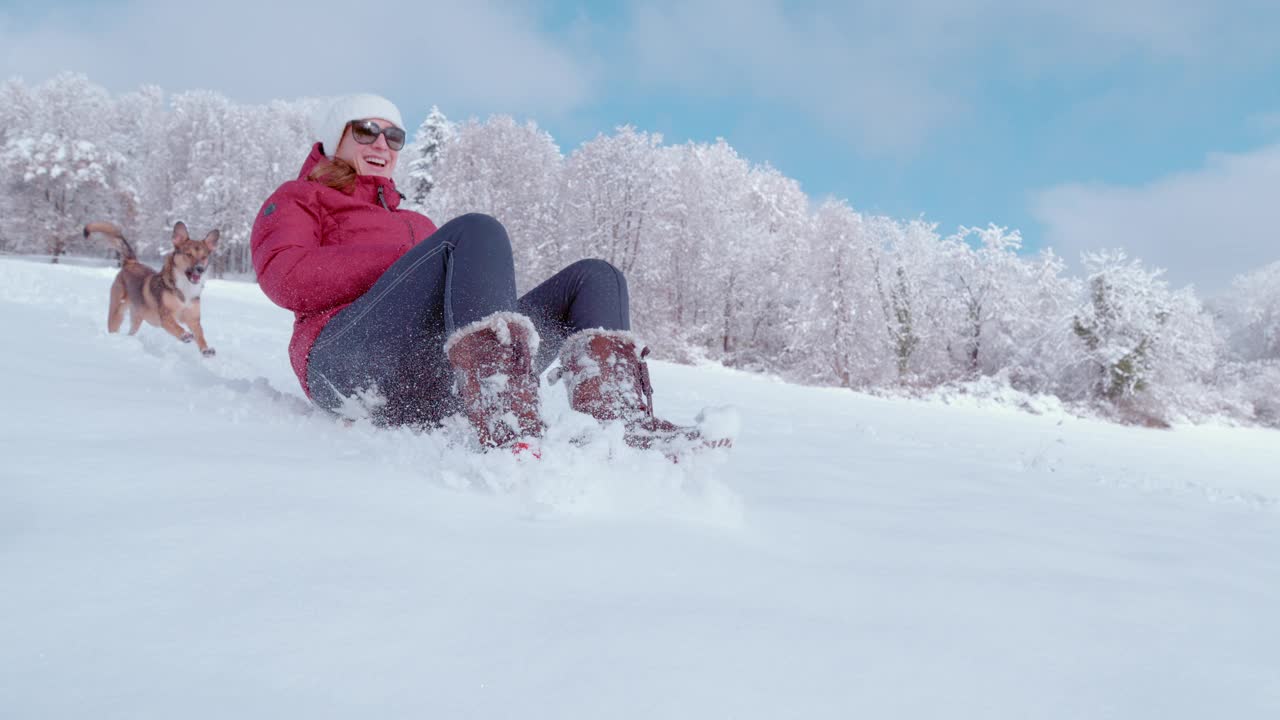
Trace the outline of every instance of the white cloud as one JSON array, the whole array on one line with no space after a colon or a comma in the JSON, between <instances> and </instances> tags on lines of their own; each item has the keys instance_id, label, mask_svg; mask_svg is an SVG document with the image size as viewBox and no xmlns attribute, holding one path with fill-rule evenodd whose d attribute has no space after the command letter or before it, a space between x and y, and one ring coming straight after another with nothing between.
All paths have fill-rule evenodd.
<instances>
[{"instance_id":1,"label":"white cloud","mask_svg":"<svg viewBox=\"0 0 1280 720\"><path fill-rule=\"evenodd\" d=\"M220 91L238 100L251 101L369 91L384 93L403 106L463 107L554 116L570 111L588 100L596 79L553 37L539 30L538 19L521 5L500 0L471 0L465 3L418 0L383 0L367 3L333 0L282 3L242 0L202 3L173 3L166 0L130 0L90 18L65 10L22 22L0 16L0 74L38 82L59 71L76 70L114 91L131 90L143 84L156 84L169 91L203 88Z\"/></svg>"},{"instance_id":2,"label":"white cloud","mask_svg":"<svg viewBox=\"0 0 1280 720\"><path fill-rule=\"evenodd\" d=\"M993 72L1022 83L1084 67L1096 70L1140 61L1216 66L1280 51L1271 39L1280 11L1274 0L1225 0L1215 3L1157 0L900 0L892 3L833 0L631 0L620 29L582 9L577 25L557 33L548 32L533 6L555 6L514 0L388 0L360 5L346 0L175 3L164 0L116 0L110 3L43 9L19 22L17 13L0 10L0 77L19 74L36 83L61 70L79 70L115 92L152 82L170 90L208 88L244 100L323 95L359 90L377 90L416 110L437 102L448 112L514 112L550 121L589 105L607 91L681 90L693 96L712 95L764 100L823 129L839 141L868 153L911 154L942 127L982 121ZM592 45L608 62L608 78L594 54L582 51Z\"/></svg>"},{"instance_id":3,"label":"white cloud","mask_svg":"<svg viewBox=\"0 0 1280 720\"><path fill-rule=\"evenodd\" d=\"M682 90L692 96L741 94L773 102L803 116L866 153L909 154L938 128L965 120L982 121L982 94L990 91L994 74L1008 82L1031 83L1048 78L1147 66L1228 68L1279 52L1267 36L1280 20L1280 4L1265 0L1227 0L1217 3L1189 3L1182 0L900 0L893 3L810 2L801 4L772 0L645 0L633 2L628 38L637 74L649 86Z\"/></svg>"},{"instance_id":4,"label":"white cloud","mask_svg":"<svg viewBox=\"0 0 1280 720\"><path fill-rule=\"evenodd\" d=\"M1247 153L1210 155L1202 168L1165 177L1139 187L1079 184L1061 185L1036 194L1032 212L1045 226L1047 243L1066 258L1075 259L1081 251L1122 247L1151 266L1167 268L1169 281L1179 284L1192 283L1209 294L1223 289L1234 276L1280 259L1280 204L1275 201L1280 182L1280 144Z\"/></svg>"},{"instance_id":5,"label":"white cloud","mask_svg":"<svg viewBox=\"0 0 1280 720\"><path fill-rule=\"evenodd\" d=\"M741 95L786 106L842 137L864 147L896 149L913 146L958 100L934 85L913 67L910 48L899 43L901 36L894 32L870 33L860 30L847 31L839 20L820 12L798 17L785 12L781 3L766 1L696 0L678 3L642 3L633 8L628 42L641 80L649 86L681 90L691 95Z\"/></svg>"}]
</instances>

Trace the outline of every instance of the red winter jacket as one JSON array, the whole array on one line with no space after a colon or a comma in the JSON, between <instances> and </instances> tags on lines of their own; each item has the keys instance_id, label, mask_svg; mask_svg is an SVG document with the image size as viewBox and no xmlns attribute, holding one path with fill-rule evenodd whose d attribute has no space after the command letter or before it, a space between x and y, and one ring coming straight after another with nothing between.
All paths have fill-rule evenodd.
<instances>
[{"instance_id":1,"label":"red winter jacket","mask_svg":"<svg viewBox=\"0 0 1280 720\"><path fill-rule=\"evenodd\" d=\"M291 364L308 396L307 369L309 351L327 322L342 309L366 292L395 261L437 229L429 217L399 208L400 196L390 179L360 175L351 195L306 178L324 157L317 142L304 164L297 180L284 183L266 200L255 221L251 239L252 258L260 287L273 302L295 313L295 326L289 349Z\"/></svg>"}]
</instances>

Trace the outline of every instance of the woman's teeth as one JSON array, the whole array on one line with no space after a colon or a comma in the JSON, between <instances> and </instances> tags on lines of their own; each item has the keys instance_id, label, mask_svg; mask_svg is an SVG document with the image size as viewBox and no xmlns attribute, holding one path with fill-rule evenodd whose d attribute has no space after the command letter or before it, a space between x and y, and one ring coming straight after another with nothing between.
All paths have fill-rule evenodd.
<instances>
[{"instance_id":1,"label":"woman's teeth","mask_svg":"<svg viewBox=\"0 0 1280 720\"><path fill-rule=\"evenodd\" d=\"M367 163L379 167L386 167L386 162L384 159L375 157L365 157L364 160Z\"/></svg>"}]
</instances>

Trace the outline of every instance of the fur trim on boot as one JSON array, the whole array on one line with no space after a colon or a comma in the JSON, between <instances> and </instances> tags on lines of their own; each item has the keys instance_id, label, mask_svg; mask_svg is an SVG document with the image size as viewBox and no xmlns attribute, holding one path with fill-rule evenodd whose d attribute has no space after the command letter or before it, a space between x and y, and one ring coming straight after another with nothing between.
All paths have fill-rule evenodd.
<instances>
[{"instance_id":1,"label":"fur trim on boot","mask_svg":"<svg viewBox=\"0 0 1280 720\"><path fill-rule=\"evenodd\" d=\"M444 350L455 372L455 391L462 401L467 417L475 428L481 444L487 447L509 447L524 439L541 437L545 427L540 411L538 377L533 371L533 361L539 345L539 336L529 319L517 313L497 312L457 330L446 341Z\"/></svg>"}]
</instances>

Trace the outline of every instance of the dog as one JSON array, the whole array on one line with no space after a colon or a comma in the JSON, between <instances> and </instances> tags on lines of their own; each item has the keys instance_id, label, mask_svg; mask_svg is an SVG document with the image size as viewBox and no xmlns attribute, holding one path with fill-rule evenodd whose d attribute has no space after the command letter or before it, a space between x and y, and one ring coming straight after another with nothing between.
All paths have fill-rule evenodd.
<instances>
[{"instance_id":1,"label":"dog","mask_svg":"<svg viewBox=\"0 0 1280 720\"><path fill-rule=\"evenodd\" d=\"M207 344L200 321L201 298L208 260L218 245L220 230L212 230L202 241L191 240L184 222L175 223L172 235L173 249L158 272L138 261L135 252L118 227L108 222L93 222L84 227L85 238L96 232L108 237L121 255L122 265L110 289L107 329L113 334L120 329L127 308L130 315L130 335L135 334L144 320L163 329L184 343L195 341L203 356L215 356L215 350Z\"/></svg>"}]
</instances>

